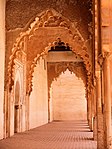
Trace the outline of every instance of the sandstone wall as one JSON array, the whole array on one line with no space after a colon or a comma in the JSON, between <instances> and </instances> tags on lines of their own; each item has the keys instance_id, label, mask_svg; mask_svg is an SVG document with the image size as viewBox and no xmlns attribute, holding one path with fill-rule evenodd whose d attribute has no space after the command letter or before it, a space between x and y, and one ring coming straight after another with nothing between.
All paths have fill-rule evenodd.
<instances>
[{"instance_id":1,"label":"sandstone wall","mask_svg":"<svg viewBox=\"0 0 112 149\"><path fill-rule=\"evenodd\" d=\"M40 60L35 68L33 76L34 76L33 81L33 90L30 97L30 129L44 124L48 122L48 97L47 76L47 69L45 70L44 65L44 63L45 65L44 60L40 59Z\"/></svg>"},{"instance_id":2,"label":"sandstone wall","mask_svg":"<svg viewBox=\"0 0 112 149\"><path fill-rule=\"evenodd\" d=\"M18 28L24 28L24 27L29 25L35 17L44 11L48 9L54 9L67 18L73 21L77 21L78 23L79 28L85 38L88 38L88 25L91 21L92 17L91 12L89 11L91 7L91 1L87 1L79 0L81 1L67 0L45 0L47 1L39 0L33 0L33 2L30 0L25 0L27 1L21 0L16 0L18 1L11 0L7 0L6 7L6 29L8 30L12 30Z\"/></svg>"},{"instance_id":3,"label":"sandstone wall","mask_svg":"<svg viewBox=\"0 0 112 149\"><path fill-rule=\"evenodd\" d=\"M85 97L85 89L84 84L82 80L77 78L75 75L76 74L72 74L68 71L66 71L64 75L63 73L57 80L58 81L54 81L52 85L53 90L52 95L53 93L53 119L56 120L86 120L87 116L87 105Z\"/></svg>"},{"instance_id":4,"label":"sandstone wall","mask_svg":"<svg viewBox=\"0 0 112 149\"><path fill-rule=\"evenodd\" d=\"M0 0L0 21L1 19L0 24L0 139L4 138L3 137L3 124L4 118L2 117L4 117L3 113L3 109L4 101L3 102L4 98L4 66L5 62L4 64L5 60L5 0Z\"/></svg>"}]
</instances>

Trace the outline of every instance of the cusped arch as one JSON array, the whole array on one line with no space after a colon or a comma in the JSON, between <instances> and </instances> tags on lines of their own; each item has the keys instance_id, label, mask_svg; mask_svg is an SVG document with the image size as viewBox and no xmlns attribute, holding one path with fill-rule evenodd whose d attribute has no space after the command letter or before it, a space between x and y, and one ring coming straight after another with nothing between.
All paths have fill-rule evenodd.
<instances>
[{"instance_id":1,"label":"cusped arch","mask_svg":"<svg viewBox=\"0 0 112 149\"><path fill-rule=\"evenodd\" d=\"M91 79L91 71L92 69L91 58L88 51L88 47L87 47L86 43L78 30L77 25L77 23L74 23L70 21L66 18L61 15L54 10L52 9L50 9L40 14L40 16L36 17L34 22L32 24L31 22L30 28L27 29L27 31L21 33L19 37L17 39L12 49L12 53L10 57L10 60L8 66L8 70L9 84L12 85L13 85L13 75L12 77L14 66L14 60L17 52L23 50L27 55L32 62L29 65L29 71L28 69L29 74L27 86L27 92L31 92L32 88L32 80L34 68L39 57L43 56L48 53L57 37L60 37L64 42L69 43L72 48L72 51L79 55L83 60L86 68L88 77L88 81L92 80ZM42 45L42 36L39 36L39 33L44 34L45 34L46 39ZM47 36L44 31L48 31L50 34ZM37 45L37 40L41 46L39 48ZM56 31L54 36L54 34L53 34L52 29ZM49 39L48 37L49 35Z\"/></svg>"},{"instance_id":2,"label":"cusped arch","mask_svg":"<svg viewBox=\"0 0 112 149\"><path fill-rule=\"evenodd\" d=\"M56 62L55 64L53 63L48 63L48 75L49 81L48 79L49 87L50 88L53 81L56 80L57 80L58 77L68 69L71 73L73 73L79 78L82 80L86 88L87 82L87 77L84 65L83 66L83 62Z\"/></svg>"},{"instance_id":3,"label":"cusped arch","mask_svg":"<svg viewBox=\"0 0 112 149\"><path fill-rule=\"evenodd\" d=\"M41 52L43 53L37 54L37 55L32 62L28 75L28 79L27 90L29 93L32 91L32 85L33 87L32 81L34 69L36 66L37 62L40 58L41 57L45 58L43 57L48 54L48 53L51 49L51 48L55 46L54 44L56 41L56 39L53 43L49 43L49 45ZM73 52L80 57L83 61L83 63L85 67L84 67L87 78L86 85L88 85L88 81L92 80L91 79L91 68L90 70L91 67L91 66L88 60L90 59L88 59L89 57L87 53L85 53L86 55L88 57L85 58L85 60L83 56L78 53L80 52L75 53L77 52L71 47L74 46L74 44L71 46L69 43L70 48L72 51ZM75 71L72 69L73 68L73 64L72 67L70 67L70 64L68 68L71 72ZM67 67L65 67L65 70L63 68L63 72L64 71L66 71ZM59 76L60 74L61 73L60 71L59 75L57 73L56 75ZM90 66L90 67L87 67L88 63ZM53 79L56 78L55 76ZM68 45L68 42L67 43ZM82 52L83 54L83 51Z\"/></svg>"}]
</instances>

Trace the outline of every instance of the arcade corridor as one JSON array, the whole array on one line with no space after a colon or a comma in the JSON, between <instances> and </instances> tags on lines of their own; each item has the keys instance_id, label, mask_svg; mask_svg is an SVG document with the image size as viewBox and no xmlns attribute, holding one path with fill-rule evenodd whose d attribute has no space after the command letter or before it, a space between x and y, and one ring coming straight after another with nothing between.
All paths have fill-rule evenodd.
<instances>
[{"instance_id":1,"label":"arcade corridor","mask_svg":"<svg viewBox=\"0 0 112 149\"><path fill-rule=\"evenodd\" d=\"M92 136L93 134L90 130L88 126L86 121L54 121L54 122L47 124L37 128L31 130L27 132L15 134L13 137L3 140L0 141L0 149L95 149L97 148L97 144L96 141L94 141Z\"/></svg>"},{"instance_id":2,"label":"arcade corridor","mask_svg":"<svg viewBox=\"0 0 112 149\"><path fill-rule=\"evenodd\" d=\"M111 119L112 115L112 33L112 0L31 0L0 0L0 82L0 149L112 149L112 123ZM62 78L62 74L67 75ZM75 80L72 80L72 75Z\"/></svg>"}]
</instances>

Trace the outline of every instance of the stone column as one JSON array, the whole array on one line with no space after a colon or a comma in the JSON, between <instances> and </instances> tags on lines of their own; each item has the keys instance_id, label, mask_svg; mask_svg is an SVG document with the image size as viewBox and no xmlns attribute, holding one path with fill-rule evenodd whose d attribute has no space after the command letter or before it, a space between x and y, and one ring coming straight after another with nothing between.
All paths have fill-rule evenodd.
<instances>
[{"instance_id":1,"label":"stone column","mask_svg":"<svg viewBox=\"0 0 112 149\"><path fill-rule=\"evenodd\" d=\"M48 88L48 122L50 122L50 87L48 85L49 90Z\"/></svg>"},{"instance_id":2,"label":"stone column","mask_svg":"<svg viewBox=\"0 0 112 149\"><path fill-rule=\"evenodd\" d=\"M94 87L92 85L91 94L91 113L92 125L92 130L93 132L93 128L94 116L94 105L95 107L94 102L94 98L95 100L94 95Z\"/></svg>"},{"instance_id":3,"label":"stone column","mask_svg":"<svg viewBox=\"0 0 112 149\"><path fill-rule=\"evenodd\" d=\"M96 76L97 74L96 79L96 102L97 110L96 108L97 116L97 149L107 149L105 148L104 139L104 132L103 117L102 102L102 94L101 79L101 71L99 70L97 70Z\"/></svg>"},{"instance_id":4,"label":"stone column","mask_svg":"<svg viewBox=\"0 0 112 149\"><path fill-rule=\"evenodd\" d=\"M26 97L26 130L27 130L31 129L29 127L29 116L30 112L29 109L30 111L29 102L29 94L27 94Z\"/></svg>"},{"instance_id":5,"label":"stone column","mask_svg":"<svg viewBox=\"0 0 112 149\"><path fill-rule=\"evenodd\" d=\"M0 0L0 139L4 138L3 137L3 130L4 120L3 116L4 118L3 111L4 95L4 74L5 58L5 0Z\"/></svg>"},{"instance_id":6,"label":"stone column","mask_svg":"<svg viewBox=\"0 0 112 149\"><path fill-rule=\"evenodd\" d=\"M94 105L93 114L93 136L95 141L97 141L97 121L96 108L96 83L95 86L93 90L93 107Z\"/></svg>"},{"instance_id":7,"label":"stone column","mask_svg":"<svg viewBox=\"0 0 112 149\"><path fill-rule=\"evenodd\" d=\"M96 142L97 140L97 116L94 116L93 121L93 137Z\"/></svg>"},{"instance_id":8,"label":"stone column","mask_svg":"<svg viewBox=\"0 0 112 149\"><path fill-rule=\"evenodd\" d=\"M107 56L104 61L103 73L104 77L104 110L105 118L104 116L105 120L104 118L105 122L104 120L105 124L105 131L106 137L105 135L107 149L109 149L111 144L111 88L110 84L111 86L110 82L111 84L110 79L110 66L109 59Z\"/></svg>"},{"instance_id":9,"label":"stone column","mask_svg":"<svg viewBox=\"0 0 112 149\"><path fill-rule=\"evenodd\" d=\"M88 93L88 123L91 131L92 129L92 99L91 101L92 97L91 99L91 93Z\"/></svg>"}]
</instances>

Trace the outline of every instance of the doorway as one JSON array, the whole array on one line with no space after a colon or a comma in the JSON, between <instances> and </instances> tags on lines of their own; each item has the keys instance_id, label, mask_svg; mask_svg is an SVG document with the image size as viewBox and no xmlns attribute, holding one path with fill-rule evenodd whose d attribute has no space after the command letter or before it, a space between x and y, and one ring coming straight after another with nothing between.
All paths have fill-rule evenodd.
<instances>
[{"instance_id":1,"label":"doorway","mask_svg":"<svg viewBox=\"0 0 112 149\"><path fill-rule=\"evenodd\" d=\"M61 74L57 80L53 81L52 86L52 102L53 120L87 120L87 101L85 95L85 87L82 79L77 77L74 73L71 73L68 69L63 73Z\"/></svg>"}]
</instances>

